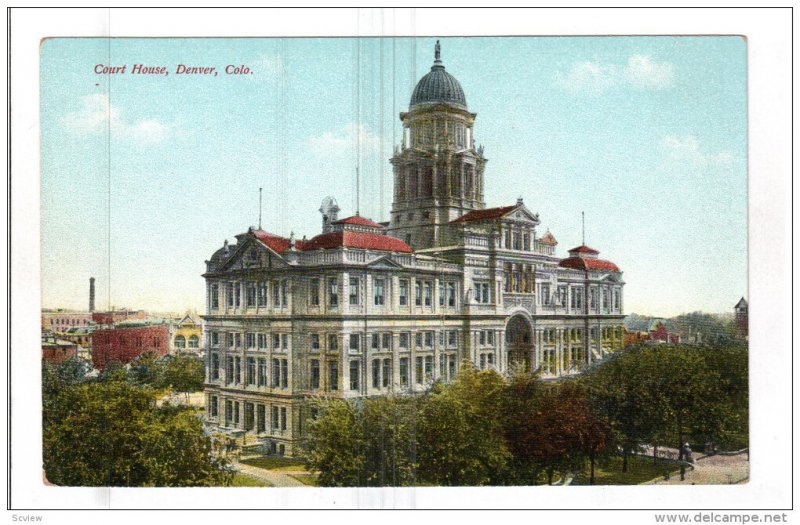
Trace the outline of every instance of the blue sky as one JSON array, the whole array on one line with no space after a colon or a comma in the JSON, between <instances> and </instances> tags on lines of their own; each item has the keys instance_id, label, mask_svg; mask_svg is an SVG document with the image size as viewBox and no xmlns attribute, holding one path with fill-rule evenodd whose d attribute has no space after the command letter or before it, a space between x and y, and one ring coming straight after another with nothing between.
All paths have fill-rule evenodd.
<instances>
[{"instance_id":1,"label":"blue sky","mask_svg":"<svg viewBox=\"0 0 800 525\"><path fill-rule=\"evenodd\" d=\"M41 45L42 171L42 253L43 307L86 308L89 276L97 277L98 303L163 311L202 307L204 262L223 242L258 222L258 187L264 187L264 228L275 233L314 236L320 229L319 203L327 195L335 195L346 216L355 209L355 165L361 165L361 215L386 220L391 203L391 169L388 160L401 135L398 112L406 110L413 86L432 64L434 39L113 39L48 39ZM462 83L470 110L477 113L475 137L489 159L485 178L487 206L509 205L521 196L558 240L561 255L581 241L581 210L586 212L586 242L625 271L625 311L665 315L698 310L727 313L747 288L746 44L740 37L442 38L444 66ZM217 67L218 76L176 76L176 65ZM135 63L168 67L169 76L130 75ZM96 64L127 65L126 74L107 77L93 72ZM248 66L252 75L225 75L227 64Z\"/></svg>"}]
</instances>

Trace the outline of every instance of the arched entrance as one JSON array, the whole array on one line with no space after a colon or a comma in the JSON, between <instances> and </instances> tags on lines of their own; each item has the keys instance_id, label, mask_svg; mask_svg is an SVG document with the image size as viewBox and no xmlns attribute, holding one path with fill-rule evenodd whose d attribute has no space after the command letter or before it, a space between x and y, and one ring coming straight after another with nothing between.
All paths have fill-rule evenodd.
<instances>
[{"instance_id":1,"label":"arched entrance","mask_svg":"<svg viewBox=\"0 0 800 525\"><path fill-rule=\"evenodd\" d=\"M507 323L506 329L507 369L510 371L516 371L533 372L533 364L532 360L534 343L531 324L527 318L522 315L513 315Z\"/></svg>"}]
</instances>

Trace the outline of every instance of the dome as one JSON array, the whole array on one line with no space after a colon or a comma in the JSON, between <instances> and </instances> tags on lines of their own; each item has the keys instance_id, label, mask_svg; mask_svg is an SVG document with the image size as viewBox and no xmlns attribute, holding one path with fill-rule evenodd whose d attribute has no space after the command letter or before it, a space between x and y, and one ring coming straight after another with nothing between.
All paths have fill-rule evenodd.
<instances>
[{"instance_id":1,"label":"dome","mask_svg":"<svg viewBox=\"0 0 800 525\"><path fill-rule=\"evenodd\" d=\"M430 72L421 78L413 91L410 103L410 108L419 105L442 102L452 104L460 107L466 109L467 105L462 87L457 79L445 71L445 68L440 57L440 45L438 40L435 49L435 60Z\"/></svg>"}]
</instances>

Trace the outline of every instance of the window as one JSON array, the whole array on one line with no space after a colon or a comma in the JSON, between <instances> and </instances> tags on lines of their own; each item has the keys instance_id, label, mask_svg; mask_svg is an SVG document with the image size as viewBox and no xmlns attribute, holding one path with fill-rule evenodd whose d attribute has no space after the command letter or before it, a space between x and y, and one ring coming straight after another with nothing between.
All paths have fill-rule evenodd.
<instances>
[{"instance_id":1,"label":"window","mask_svg":"<svg viewBox=\"0 0 800 525\"><path fill-rule=\"evenodd\" d=\"M234 359L232 356L228 356L226 362L226 384L232 383L234 378Z\"/></svg>"},{"instance_id":2,"label":"window","mask_svg":"<svg viewBox=\"0 0 800 525\"><path fill-rule=\"evenodd\" d=\"M229 282L225 288L226 301L226 305L230 308L233 307L233 290L234 284Z\"/></svg>"},{"instance_id":3,"label":"window","mask_svg":"<svg viewBox=\"0 0 800 525\"><path fill-rule=\"evenodd\" d=\"M234 285L234 308L240 308L241 304L241 287L238 283ZM236 406L238 407L238 402ZM237 417L237 421L238 423L238 419Z\"/></svg>"},{"instance_id":4,"label":"window","mask_svg":"<svg viewBox=\"0 0 800 525\"><path fill-rule=\"evenodd\" d=\"M257 424L256 428L257 432L264 432L266 429L266 411L264 405L257 405L256 413L257 417Z\"/></svg>"},{"instance_id":5,"label":"window","mask_svg":"<svg viewBox=\"0 0 800 525\"><path fill-rule=\"evenodd\" d=\"M387 350L391 348L391 333L383 333L382 336L382 349Z\"/></svg>"},{"instance_id":6,"label":"window","mask_svg":"<svg viewBox=\"0 0 800 525\"><path fill-rule=\"evenodd\" d=\"M219 309L219 286L216 284L212 284L210 287L210 309Z\"/></svg>"},{"instance_id":7,"label":"window","mask_svg":"<svg viewBox=\"0 0 800 525\"><path fill-rule=\"evenodd\" d=\"M409 281L402 278L399 282L399 306L408 306L408 289Z\"/></svg>"},{"instance_id":8,"label":"window","mask_svg":"<svg viewBox=\"0 0 800 525\"><path fill-rule=\"evenodd\" d=\"M274 280L271 282L272 294L272 299L273 307L280 307L280 296L279 281Z\"/></svg>"},{"instance_id":9,"label":"window","mask_svg":"<svg viewBox=\"0 0 800 525\"><path fill-rule=\"evenodd\" d=\"M268 288L266 282L261 282L258 286L258 307L266 307L268 299Z\"/></svg>"},{"instance_id":10,"label":"window","mask_svg":"<svg viewBox=\"0 0 800 525\"><path fill-rule=\"evenodd\" d=\"M475 285L475 295L474 300L478 303L490 303L490 292L489 283L481 282L476 282Z\"/></svg>"},{"instance_id":11,"label":"window","mask_svg":"<svg viewBox=\"0 0 800 525\"><path fill-rule=\"evenodd\" d=\"M432 348L434 345L434 332L432 331L426 331L424 335L425 339L425 347L428 348Z\"/></svg>"},{"instance_id":12,"label":"window","mask_svg":"<svg viewBox=\"0 0 800 525\"><path fill-rule=\"evenodd\" d=\"M281 359L281 388L288 388L288 359Z\"/></svg>"},{"instance_id":13,"label":"window","mask_svg":"<svg viewBox=\"0 0 800 525\"><path fill-rule=\"evenodd\" d=\"M513 247L514 250L522 250L520 234L518 232L514 232L512 235L512 239Z\"/></svg>"},{"instance_id":14,"label":"window","mask_svg":"<svg viewBox=\"0 0 800 525\"><path fill-rule=\"evenodd\" d=\"M241 348L242 344L242 336L240 333L236 333L235 335L234 333L234 344L236 348Z\"/></svg>"},{"instance_id":15,"label":"window","mask_svg":"<svg viewBox=\"0 0 800 525\"><path fill-rule=\"evenodd\" d=\"M245 337L246 348L251 349L251 348L255 348L256 344L256 338L254 333L247 333L246 332Z\"/></svg>"},{"instance_id":16,"label":"window","mask_svg":"<svg viewBox=\"0 0 800 525\"><path fill-rule=\"evenodd\" d=\"M400 382L401 386L408 386L409 382L409 376L408 378L409 369L408 371L409 365L409 358L405 357L399 358L399 368Z\"/></svg>"},{"instance_id":17,"label":"window","mask_svg":"<svg viewBox=\"0 0 800 525\"><path fill-rule=\"evenodd\" d=\"M381 384L380 378L381 372L381 360L377 359L372 361L372 387L376 389L380 388Z\"/></svg>"},{"instance_id":18,"label":"window","mask_svg":"<svg viewBox=\"0 0 800 525\"><path fill-rule=\"evenodd\" d=\"M448 359L449 371L449 376L451 379L454 378L457 372L456 363L456 358L455 354L451 354Z\"/></svg>"},{"instance_id":19,"label":"window","mask_svg":"<svg viewBox=\"0 0 800 525\"><path fill-rule=\"evenodd\" d=\"M583 287L572 287L570 291L571 292L570 297L570 307L573 309L581 309L583 300Z\"/></svg>"},{"instance_id":20,"label":"window","mask_svg":"<svg viewBox=\"0 0 800 525\"><path fill-rule=\"evenodd\" d=\"M257 386L266 386L267 382L267 366L265 358L258 358L258 371Z\"/></svg>"},{"instance_id":21,"label":"window","mask_svg":"<svg viewBox=\"0 0 800 525\"><path fill-rule=\"evenodd\" d=\"M285 308L288 304L288 281L286 280L282 280L281 283L281 306Z\"/></svg>"},{"instance_id":22,"label":"window","mask_svg":"<svg viewBox=\"0 0 800 525\"><path fill-rule=\"evenodd\" d=\"M280 359L272 359L272 388L276 388L280 387Z\"/></svg>"},{"instance_id":23,"label":"window","mask_svg":"<svg viewBox=\"0 0 800 525\"><path fill-rule=\"evenodd\" d=\"M273 343L273 350L278 350L280 349L281 341L280 334L276 333L272 335Z\"/></svg>"},{"instance_id":24,"label":"window","mask_svg":"<svg viewBox=\"0 0 800 525\"><path fill-rule=\"evenodd\" d=\"M424 374L426 381L431 380L433 377L434 358L430 355L424 357Z\"/></svg>"},{"instance_id":25,"label":"window","mask_svg":"<svg viewBox=\"0 0 800 525\"><path fill-rule=\"evenodd\" d=\"M309 302L311 306L319 306L319 290L320 280L317 278L313 278L310 280L309 291Z\"/></svg>"},{"instance_id":26,"label":"window","mask_svg":"<svg viewBox=\"0 0 800 525\"><path fill-rule=\"evenodd\" d=\"M359 390L360 386L359 377L359 361L355 360L350 360L350 390Z\"/></svg>"},{"instance_id":27,"label":"window","mask_svg":"<svg viewBox=\"0 0 800 525\"><path fill-rule=\"evenodd\" d=\"M252 284L248 284L246 290L246 306L249 308L255 307L256 303L256 287Z\"/></svg>"},{"instance_id":28,"label":"window","mask_svg":"<svg viewBox=\"0 0 800 525\"><path fill-rule=\"evenodd\" d=\"M557 289L558 299L558 305L561 306L566 306L567 302L567 286L563 285L559 285Z\"/></svg>"},{"instance_id":29,"label":"window","mask_svg":"<svg viewBox=\"0 0 800 525\"><path fill-rule=\"evenodd\" d=\"M490 330L488 331L487 332L487 341L489 345L494 345L494 332Z\"/></svg>"},{"instance_id":30,"label":"window","mask_svg":"<svg viewBox=\"0 0 800 525\"><path fill-rule=\"evenodd\" d=\"M591 309L595 309L597 304L597 289L593 287L590 290L589 305Z\"/></svg>"},{"instance_id":31,"label":"window","mask_svg":"<svg viewBox=\"0 0 800 525\"><path fill-rule=\"evenodd\" d=\"M374 350L379 350L380 348L380 334L374 333L373 333L371 337L371 348Z\"/></svg>"},{"instance_id":32,"label":"window","mask_svg":"<svg viewBox=\"0 0 800 525\"><path fill-rule=\"evenodd\" d=\"M232 333L227 333L226 336L226 347L231 349L234 345L234 338Z\"/></svg>"},{"instance_id":33,"label":"window","mask_svg":"<svg viewBox=\"0 0 800 525\"><path fill-rule=\"evenodd\" d=\"M453 330L452 330L448 332L448 345L449 347L453 347L457 346L457 331Z\"/></svg>"},{"instance_id":34,"label":"window","mask_svg":"<svg viewBox=\"0 0 800 525\"><path fill-rule=\"evenodd\" d=\"M257 345L259 349L266 349L267 347L267 339L266 334L260 333L258 334L257 335Z\"/></svg>"},{"instance_id":35,"label":"window","mask_svg":"<svg viewBox=\"0 0 800 525\"><path fill-rule=\"evenodd\" d=\"M287 334L281 334L281 347L284 351L288 350L289 342L289 335Z\"/></svg>"},{"instance_id":36,"label":"window","mask_svg":"<svg viewBox=\"0 0 800 525\"><path fill-rule=\"evenodd\" d=\"M199 348L199 337L195 335L191 335L188 340L188 347L191 348L195 348L195 349Z\"/></svg>"},{"instance_id":37,"label":"window","mask_svg":"<svg viewBox=\"0 0 800 525\"><path fill-rule=\"evenodd\" d=\"M415 363L416 364L415 369L415 382L418 384L422 384L423 380L423 356L417 356Z\"/></svg>"},{"instance_id":38,"label":"window","mask_svg":"<svg viewBox=\"0 0 800 525\"><path fill-rule=\"evenodd\" d=\"M349 281L349 305L359 305L359 286L360 282L359 278L355 277L351 277Z\"/></svg>"},{"instance_id":39,"label":"window","mask_svg":"<svg viewBox=\"0 0 800 525\"><path fill-rule=\"evenodd\" d=\"M448 294L448 307L455 307L456 303L456 284L453 282L449 282L447 285L448 291L447 296Z\"/></svg>"},{"instance_id":40,"label":"window","mask_svg":"<svg viewBox=\"0 0 800 525\"><path fill-rule=\"evenodd\" d=\"M613 307L614 311L619 309L620 299L620 290L616 288L613 291Z\"/></svg>"},{"instance_id":41,"label":"window","mask_svg":"<svg viewBox=\"0 0 800 525\"><path fill-rule=\"evenodd\" d=\"M183 335L179 335L175 337L175 348L180 349L182 349L186 347L186 340L184 336Z\"/></svg>"},{"instance_id":42,"label":"window","mask_svg":"<svg viewBox=\"0 0 800 525\"><path fill-rule=\"evenodd\" d=\"M484 353L480 354L480 369L485 369L486 367L486 354L482 354Z\"/></svg>"},{"instance_id":43,"label":"window","mask_svg":"<svg viewBox=\"0 0 800 525\"><path fill-rule=\"evenodd\" d=\"M389 385L391 374L391 360L388 358L384 358L382 364L382 386L386 389Z\"/></svg>"},{"instance_id":44,"label":"window","mask_svg":"<svg viewBox=\"0 0 800 525\"><path fill-rule=\"evenodd\" d=\"M234 424L238 426L238 425L240 421L240 403L238 402L234 402L234 414L233 419Z\"/></svg>"},{"instance_id":45,"label":"window","mask_svg":"<svg viewBox=\"0 0 800 525\"><path fill-rule=\"evenodd\" d=\"M235 373L234 371L235 379L235 383L240 385L241 381L241 357L236 356L234 361L235 365Z\"/></svg>"},{"instance_id":46,"label":"window","mask_svg":"<svg viewBox=\"0 0 800 525\"><path fill-rule=\"evenodd\" d=\"M329 386L330 390L338 390L338 363L334 362L329 363Z\"/></svg>"},{"instance_id":47,"label":"window","mask_svg":"<svg viewBox=\"0 0 800 525\"><path fill-rule=\"evenodd\" d=\"M494 363L494 353L488 353L487 356L488 363L489 365L493 365Z\"/></svg>"},{"instance_id":48,"label":"window","mask_svg":"<svg viewBox=\"0 0 800 525\"><path fill-rule=\"evenodd\" d=\"M423 334L421 333L416 333L415 336L415 340L416 346L417 348L421 348L423 344Z\"/></svg>"},{"instance_id":49,"label":"window","mask_svg":"<svg viewBox=\"0 0 800 525\"><path fill-rule=\"evenodd\" d=\"M416 281L415 284L415 305L418 306L422 306L422 282L420 281Z\"/></svg>"},{"instance_id":50,"label":"window","mask_svg":"<svg viewBox=\"0 0 800 525\"><path fill-rule=\"evenodd\" d=\"M407 333L401 333L399 336L399 347L402 349L408 349L409 345L409 334Z\"/></svg>"},{"instance_id":51,"label":"window","mask_svg":"<svg viewBox=\"0 0 800 525\"><path fill-rule=\"evenodd\" d=\"M350 334L349 339L349 347L350 351L354 351L356 352L360 350L360 341L359 334Z\"/></svg>"},{"instance_id":52,"label":"window","mask_svg":"<svg viewBox=\"0 0 800 525\"><path fill-rule=\"evenodd\" d=\"M550 287L550 283L543 283L540 285L541 303L543 305L551 305Z\"/></svg>"},{"instance_id":53,"label":"window","mask_svg":"<svg viewBox=\"0 0 800 525\"><path fill-rule=\"evenodd\" d=\"M374 303L376 306L380 306L384 305L385 300L384 291L384 279L380 278L374 280Z\"/></svg>"},{"instance_id":54,"label":"window","mask_svg":"<svg viewBox=\"0 0 800 525\"><path fill-rule=\"evenodd\" d=\"M233 404L231 400L225 400L225 426L231 426L233 421Z\"/></svg>"},{"instance_id":55,"label":"window","mask_svg":"<svg viewBox=\"0 0 800 525\"><path fill-rule=\"evenodd\" d=\"M328 339L328 350L331 351L337 351L338 349L338 339L336 334L329 334Z\"/></svg>"},{"instance_id":56,"label":"window","mask_svg":"<svg viewBox=\"0 0 800 525\"><path fill-rule=\"evenodd\" d=\"M317 352L320 348L320 338L319 334L311 334L311 349Z\"/></svg>"},{"instance_id":57,"label":"window","mask_svg":"<svg viewBox=\"0 0 800 525\"><path fill-rule=\"evenodd\" d=\"M218 400L217 396L210 396L209 413L211 418L212 417L217 417L218 415Z\"/></svg>"},{"instance_id":58,"label":"window","mask_svg":"<svg viewBox=\"0 0 800 525\"><path fill-rule=\"evenodd\" d=\"M424 302L425 306L432 306L432 291L433 289L432 284L429 280L424 283L424 293L425 291Z\"/></svg>"},{"instance_id":59,"label":"window","mask_svg":"<svg viewBox=\"0 0 800 525\"><path fill-rule=\"evenodd\" d=\"M271 411L272 426L273 430L278 431L280 428L280 412L279 407L273 405Z\"/></svg>"},{"instance_id":60,"label":"window","mask_svg":"<svg viewBox=\"0 0 800 525\"><path fill-rule=\"evenodd\" d=\"M245 381L247 385L251 385L255 384L256 380L256 363L255 358L249 356L246 360L246 368Z\"/></svg>"},{"instance_id":61,"label":"window","mask_svg":"<svg viewBox=\"0 0 800 525\"><path fill-rule=\"evenodd\" d=\"M210 374L212 380L218 380L220 376L219 370L220 364L219 354L213 352L210 356Z\"/></svg>"},{"instance_id":62,"label":"window","mask_svg":"<svg viewBox=\"0 0 800 525\"><path fill-rule=\"evenodd\" d=\"M438 290L439 297L438 299L438 303L440 307L444 307L446 302L446 288L445 283L440 281L439 283Z\"/></svg>"},{"instance_id":63,"label":"window","mask_svg":"<svg viewBox=\"0 0 800 525\"><path fill-rule=\"evenodd\" d=\"M482 346L486 345L486 331L483 330L479 332L479 344Z\"/></svg>"},{"instance_id":64,"label":"window","mask_svg":"<svg viewBox=\"0 0 800 525\"><path fill-rule=\"evenodd\" d=\"M320 363L318 359L311 359L311 389L318 389L320 386Z\"/></svg>"},{"instance_id":65,"label":"window","mask_svg":"<svg viewBox=\"0 0 800 525\"><path fill-rule=\"evenodd\" d=\"M287 427L287 408L285 407L281 407L280 410L280 427L281 431L286 431Z\"/></svg>"},{"instance_id":66,"label":"window","mask_svg":"<svg viewBox=\"0 0 800 525\"><path fill-rule=\"evenodd\" d=\"M330 278L328 284L328 303L331 308L335 308L338 307L338 284L336 278Z\"/></svg>"},{"instance_id":67,"label":"window","mask_svg":"<svg viewBox=\"0 0 800 525\"><path fill-rule=\"evenodd\" d=\"M602 308L604 309L608 309L609 298L608 297L608 289L603 287L602 292Z\"/></svg>"},{"instance_id":68,"label":"window","mask_svg":"<svg viewBox=\"0 0 800 525\"><path fill-rule=\"evenodd\" d=\"M244 430L252 430L254 427L254 404L245 402L244 405Z\"/></svg>"}]
</instances>

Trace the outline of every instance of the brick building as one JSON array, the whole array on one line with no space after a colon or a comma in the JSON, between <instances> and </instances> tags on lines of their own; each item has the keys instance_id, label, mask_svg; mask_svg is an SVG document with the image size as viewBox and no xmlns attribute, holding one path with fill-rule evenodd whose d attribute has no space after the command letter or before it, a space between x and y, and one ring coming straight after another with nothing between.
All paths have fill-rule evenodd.
<instances>
[{"instance_id":1,"label":"brick building","mask_svg":"<svg viewBox=\"0 0 800 525\"><path fill-rule=\"evenodd\" d=\"M105 329L98 329L93 334L92 362L94 367L99 370L103 370L108 363L114 361L126 364L130 362L140 355L150 352L161 357L169 352L171 339L169 324L122 324L116 327Z\"/></svg>"},{"instance_id":2,"label":"brick building","mask_svg":"<svg viewBox=\"0 0 800 525\"><path fill-rule=\"evenodd\" d=\"M93 325L93 316L91 312L70 311L60 310L44 310L41 314L41 327L46 330L56 333L63 333L72 328L81 327L87 327Z\"/></svg>"},{"instance_id":3,"label":"brick building","mask_svg":"<svg viewBox=\"0 0 800 525\"><path fill-rule=\"evenodd\" d=\"M91 320L98 326L109 327L121 322L132 320L147 320L147 313L143 310L130 310L124 309L122 310L115 310L103 312L91 312Z\"/></svg>"},{"instance_id":4,"label":"brick building","mask_svg":"<svg viewBox=\"0 0 800 525\"><path fill-rule=\"evenodd\" d=\"M60 339L54 335L42 333L42 359L53 364L59 364L69 359L78 357L79 351L79 345L71 341Z\"/></svg>"}]
</instances>

